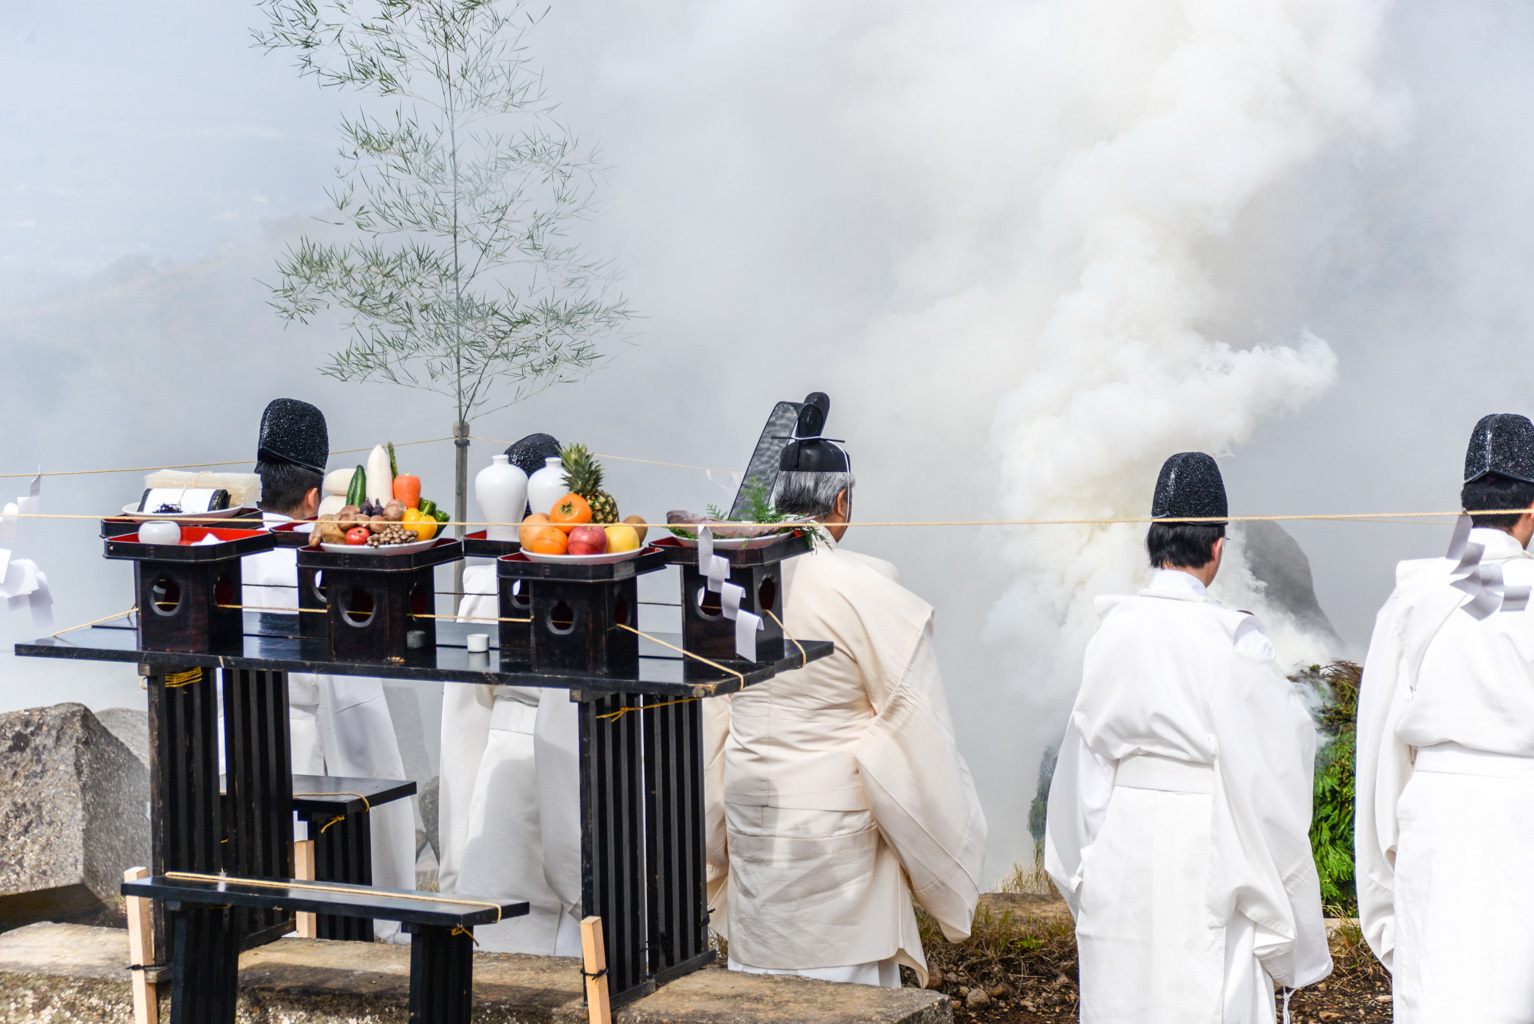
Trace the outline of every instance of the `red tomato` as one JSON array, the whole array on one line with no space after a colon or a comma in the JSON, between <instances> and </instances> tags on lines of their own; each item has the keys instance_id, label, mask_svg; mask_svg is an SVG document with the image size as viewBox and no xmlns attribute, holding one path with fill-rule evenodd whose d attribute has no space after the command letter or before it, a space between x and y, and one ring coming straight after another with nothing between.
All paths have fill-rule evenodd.
<instances>
[{"instance_id":1,"label":"red tomato","mask_svg":"<svg viewBox=\"0 0 1534 1024\"><path fill-rule=\"evenodd\" d=\"M345 537L346 543L350 545L365 545L369 538L371 531L365 527L357 527L347 531Z\"/></svg>"}]
</instances>

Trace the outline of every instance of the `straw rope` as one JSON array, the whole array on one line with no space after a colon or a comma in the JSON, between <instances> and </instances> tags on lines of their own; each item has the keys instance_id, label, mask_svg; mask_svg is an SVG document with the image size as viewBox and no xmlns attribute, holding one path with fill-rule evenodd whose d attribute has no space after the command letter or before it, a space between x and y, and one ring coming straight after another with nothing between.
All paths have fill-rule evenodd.
<instances>
[{"instance_id":1,"label":"straw rope","mask_svg":"<svg viewBox=\"0 0 1534 1024\"><path fill-rule=\"evenodd\" d=\"M166 689L179 688L203 681L203 670L199 667L194 667L178 672L166 673L164 685Z\"/></svg>"},{"instance_id":2,"label":"straw rope","mask_svg":"<svg viewBox=\"0 0 1534 1024\"><path fill-rule=\"evenodd\" d=\"M849 525L857 528L878 527L901 528L936 527L1005 527L1083 525L1217 523L1270 521L1415 522L1435 520L1440 524L1450 524L1462 515L1521 515L1531 512L1529 507L1518 508L1457 511L1236 515L1221 517L1158 517L1142 516L1040 519L892 520L853 521ZM88 520L123 518L122 514L115 515L46 513L13 513L6 518ZM231 529L246 529L237 522L227 517L204 517L177 515L177 523L222 524ZM627 525L659 530L680 529L695 529L699 526L722 526L738 524L689 524L653 522L604 525ZM507 526L521 527L521 521L454 521L444 525L471 527ZM574 526L591 524L539 524Z\"/></svg>"},{"instance_id":3,"label":"straw rope","mask_svg":"<svg viewBox=\"0 0 1534 1024\"><path fill-rule=\"evenodd\" d=\"M595 458L630 462L676 468L681 468L709 472L732 473L736 471L693 465L608 454L593 453ZM515 442L474 435L470 435L471 439L494 444L509 445Z\"/></svg>"},{"instance_id":4,"label":"straw rope","mask_svg":"<svg viewBox=\"0 0 1534 1024\"><path fill-rule=\"evenodd\" d=\"M801 643L789 632L787 628L774 612L769 609L763 609L769 617L778 625L784 636L788 638L798 649L801 656L801 668L807 666L807 654Z\"/></svg>"},{"instance_id":5,"label":"straw rope","mask_svg":"<svg viewBox=\"0 0 1534 1024\"><path fill-rule=\"evenodd\" d=\"M59 638L68 633L83 629L115 619L125 617L139 611L136 604L126 611L109 615L58 631L50 635L54 638Z\"/></svg>"},{"instance_id":6,"label":"straw rope","mask_svg":"<svg viewBox=\"0 0 1534 1024\"><path fill-rule=\"evenodd\" d=\"M462 616L451 614L411 613L411 618L420 619L443 619L453 621L531 623L531 618L492 617L488 616ZM328 614L328 608L303 608L221 603L216 606L221 609L236 610L248 610L287 613L302 612L307 613Z\"/></svg>"},{"instance_id":7,"label":"straw rope","mask_svg":"<svg viewBox=\"0 0 1534 1024\"><path fill-rule=\"evenodd\" d=\"M29 479L40 475L46 477L96 475L121 473L152 472L175 469L198 469L252 463L257 461L249 457L241 459L193 464L184 464L165 466L129 467L73 471L59 471L0 474L0 479L24 478ZM395 443L395 448L453 440L452 436ZM353 454L363 452L370 452L374 446L344 450L330 453L334 455Z\"/></svg>"},{"instance_id":8,"label":"straw rope","mask_svg":"<svg viewBox=\"0 0 1534 1024\"><path fill-rule=\"evenodd\" d=\"M357 887L328 886L320 883L297 880L271 880L189 872L165 872L162 877L173 880L211 882L221 884L231 883L245 886L319 892L329 892L347 895L357 895ZM391 892L386 895L396 898L451 905L495 909L497 923L501 918L501 908L499 904L486 901L448 898L419 891L397 896Z\"/></svg>"},{"instance_id":9,"label":"straw rope","mask_svg":"<svg viewBox=\"0 0 1534 1024\"><path fill-rule=\"evenodd\" d=\"M626 624L620 623L613 623L615 627L629 631L640 637L699 661L726 674L733 675L738 679L742 687L747 685L743 674L700 655L669 643Z\"/></svg>"}]
</instances>

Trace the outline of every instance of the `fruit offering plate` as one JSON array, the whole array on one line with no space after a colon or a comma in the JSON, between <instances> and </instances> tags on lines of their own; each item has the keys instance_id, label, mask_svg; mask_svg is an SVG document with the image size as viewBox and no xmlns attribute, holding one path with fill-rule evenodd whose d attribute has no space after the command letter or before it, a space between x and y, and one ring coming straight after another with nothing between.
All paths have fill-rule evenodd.
<instances>
[{"instance_id":1,"label":"fruit offering plate","mask_svg":"<svg viewBox=\"0 0 1534 1024\"><path fill-rule=\"evenodd\" d=\"M429 549L437 543L437 538L398 544L382 544L375 546L366 544L322 543L318 546L326 552L334 554L377 554L388 555L411 554Z\"/></svg>"},{"instance_id":2,"label":"fruit offering plate","mask_svg":"<svg viewBox=\"0 0 1534 1024\"><path fill-rule=\"evenodd\" d=\"M628 551L581 555L539 553L524 547L520 554L529 561L548 564L583 565L595 565L614 564L631 560L654 548L642 546Z\"/></svg>"}]
</instances>

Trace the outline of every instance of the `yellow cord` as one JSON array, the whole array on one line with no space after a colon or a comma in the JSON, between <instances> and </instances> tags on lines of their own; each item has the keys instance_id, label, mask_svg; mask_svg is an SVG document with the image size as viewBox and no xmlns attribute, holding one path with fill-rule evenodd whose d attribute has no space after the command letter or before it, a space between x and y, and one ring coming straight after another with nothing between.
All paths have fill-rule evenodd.
<instances>
[{"instance_id":1,"label":"yellow cord","mask_svg":"<svg viewBox=\"0 0 1534 1024\"><path fill-rule=\"evenodd\" d=\"M163 877L171 880L209 882L221 884L229 883L247 886L357 895L356 887L346 888L299 880L285 880L281 881L187 872L166 872ZM371 895L404 900L413 900L450 905L495 909L497 923L501 918L501 908L499 904L484 901L446 898L423 892L395 893L375 891Z\"/></svg>"}]
</instances>

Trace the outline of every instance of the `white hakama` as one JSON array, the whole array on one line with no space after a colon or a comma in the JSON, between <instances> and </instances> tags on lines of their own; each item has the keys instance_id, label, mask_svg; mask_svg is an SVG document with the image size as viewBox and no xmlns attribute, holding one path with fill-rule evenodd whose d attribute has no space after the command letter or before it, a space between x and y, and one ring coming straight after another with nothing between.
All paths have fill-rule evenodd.
<instances>
[{"instance_id":1,"label":"white hakama","mask_svg":"<svg viewBox=\"0 0 1534 1024\"><path fill-rule=\"evenodd\" d=\"M1075 915L1079 954L1081 1019L1085 1024L1260 1024L1274 1020L1274 983L1295 987L1323 979L1331 970L1309 837L1314 732L1310 718L1273 661L1272 648L1251 616L1216 605L1188 573L1160 571L1140 597L1100 599L1103 625L1087 649L1083 680L1052 781L1045 849L1046 868Z\"/></svg>"},{"instance_id":2,"label":"white hakama","mask_svg":"<svg viewBox=\"0 0 1534 1024\"><path fill-rule=\"evenodd\" d=\"M565 690L447 683L444 692L439 810L439 883L442 892L529 902L531 912L526 916L475 929L481 950L565 956L580 956L579 800L576 707ZM488 619L500 615L494 566L477 566L466 569L460 616ZM486 633L497 632L499 623L486 621L472 623Z\"/></svg>"},{"instance_id":3,"label":"white hakama","mask_svg":"<svg viewBox=\"0 0 1534 1024\"><path fill-rule=\"evenodd\" d=\"M1534 1013L1534 874L1527 865L1534 842L1534 611L1515 596L1534 583L1534 561L1506 531L1478 528L1457 539L1452 558L1405 561L1397 567L1397 587L1379 613L1365 666L1358 718L1355 841L1361 925L1371 948L1393 974L1395 1020L1404 1024L1530 1024Z\"/></svg>"}]
</instances>

